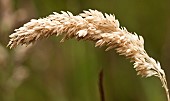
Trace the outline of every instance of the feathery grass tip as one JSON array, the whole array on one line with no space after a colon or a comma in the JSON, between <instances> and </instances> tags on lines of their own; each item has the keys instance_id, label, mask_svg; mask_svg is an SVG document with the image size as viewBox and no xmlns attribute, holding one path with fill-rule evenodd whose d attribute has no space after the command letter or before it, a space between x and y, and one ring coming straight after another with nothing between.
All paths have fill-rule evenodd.
<instances>
[{"instance_id":1,"label":"feathery grass tip","mask_svg":"<svg viewBox=\"0 0 170 101\"><path fill-rule=\"evenodd\" d=\"M79 40L89 40L95 42L95 47L99 47L106 46L106 51L107 51L114 48L119 55L123 55L128 58L133 62L134 67L137 72L137 74L146 77L154 76L158 77L161 81L166 92L167 97L168 101L170 101L166 78L165 75L164 71L161 67L159 62L154 60L154 59L147 54L144 48L144 40L142 36L139 36L135 33L131 33L126 30L126 28L122 27L120 29L119 21L115 19L115 16L110 14L103 14L100 12L96 10L92 10L90 9L89 11L85 11L75 16L70 12L66 12L62 11L59 13L54 12L54 13L45 18L41 18L37 20L33 19L22 27L18 28L20 29L15 29L15 32L9 36L10 40L8 45L11 49L12 48L20 44L22 45L23 44L28 45L37 41L44 38L48 38L50 36L54 35L59 36L57 35L62 35L64 36L62 40L61 41L62 43L65 39L74 38L75 38Z\"/></svg>"}]
</instances>

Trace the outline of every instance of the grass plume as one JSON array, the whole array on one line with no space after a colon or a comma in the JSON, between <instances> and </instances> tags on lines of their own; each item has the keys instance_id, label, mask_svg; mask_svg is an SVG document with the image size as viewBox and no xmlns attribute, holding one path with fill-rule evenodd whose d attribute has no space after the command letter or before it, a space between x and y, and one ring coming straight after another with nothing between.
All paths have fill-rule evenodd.
<instances>
[{"instance_id":1,"label":"grass plume","mask_svg":"<svg viewBox=\"0 0 170 101\"><path fill-rule=\"evenodd\" d=\"M123 55L127 58L129 58L131 62L133 62L134 67L137 72L137 74L146 77L155 76L159 78L166 92L167 97L168 101L170 101L166 78L165 75L164 71L161 67L159 62L154 60L154 59L147 54L144 48L144 40L142 36L139 36L135 33L131 33L126 30L126 28L120 28L119 23L119 21L115 19L115 16L110 14L103 14L100 12L96 10L88 10L75 16L70 12L66 12L62 11L59 13L54 12L54 13L45 18L41 18L37 20L33 19L22 27L21 26L18 30L17 28L14 33L9 36L10 40L8 45L11 49L12 48L20 44L28 45L37 41L40 39L47 38L50 36L54 35L59 36L57 35L62 35L64 36L62 40L60 41L62 42L66 39L75 38L79 40L89 40L95 42L95 47L99 47L106 46L106 51L107 51L114 48L119 55Z\"/></svg>"}]
</instances>

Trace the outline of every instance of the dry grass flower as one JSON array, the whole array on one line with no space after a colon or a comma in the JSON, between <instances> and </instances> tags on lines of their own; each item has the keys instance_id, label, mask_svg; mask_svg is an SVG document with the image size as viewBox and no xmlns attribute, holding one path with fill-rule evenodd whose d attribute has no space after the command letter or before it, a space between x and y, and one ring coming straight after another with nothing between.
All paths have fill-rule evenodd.
<instances>
[{"instance_id":1,"label":"dry grass flower","mask_svg":"<svg viewBox=\"0 0 170 101\"><path fill-rule=\"evenodd\" d=\"M113 48L121 55L123 55L131 60L131 62L134 62L134 67L137 72L137 74L146 77L154 76L158 77L161 81L166 92L168 101L170 101L166 78L165 75L164 71L161 67L159 62L154 60L154 59L147 54L144 48L144 40L142 36L139 36L135 33L131 33L126 30L126 28L120 28L118 19L116 20L114 15L104 14L96 10L88 10L90 11L85 11L79 15L75 16L70 12L66 11L68 12L61 11L61 14L59 13L54 12L54 13L45 18L41 18L37 20L33 19L22 27L21 26L18 30L17 28L14 33L9 36L10 37L10 41L8 45L11 49L12 48L20 44L28 45L35 42L40 39L47 38L50 36L54 35L58 36L59 35L64 35L64 37L61 41L62 43L65 39L74 38L74 37L79 40L81 40L80 39L93 41L96 43L94 47L100 47L105 46L107 47L106 51L107 51Z\"/></svg>"}]
</instances>

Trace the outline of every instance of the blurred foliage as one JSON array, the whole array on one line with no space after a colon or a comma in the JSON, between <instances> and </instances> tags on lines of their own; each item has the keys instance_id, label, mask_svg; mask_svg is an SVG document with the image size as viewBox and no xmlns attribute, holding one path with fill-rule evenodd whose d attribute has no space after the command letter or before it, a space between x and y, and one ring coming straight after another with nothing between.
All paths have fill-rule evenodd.
<instances>
[{"instance_id":1,"label":"blurred foliage","mask_svg":"<svg viewBox=\"0 0 170 101\"><path fill-rule=\"evenodd\" d=\"M77 41L73 39L67 41L63 43L59 43L61 38L51 37L51 38L42 40L38 42L31 47L20 47L10 50L6 46L9 40L8 36L12 33L14 29L19 27L33 18L45 17L55 11L58 12L68 10L76 14L82 12L82 10L95 9L108 13L115 14L117 19L119 19L121 25L127 28L131 32L135 32L144 37L145 41L145 47L149 54L160 61L167 75L168 80L170 83L170 69L167 68L170 67L170 53L169 55L170 47L170 12L169 0L94 0L0 0L0 101L100 101L100 96L98 86L99 71L103 68L104 74L104 88L106 101L166 101L165 94L158 79L153 77L147 79L136 76L136 73L131 63L123 57L116 54L114 50L108 52L104 52L104 48L99 49L94 47L94 43L81 41Z\"/></svg>"}]
</instances>

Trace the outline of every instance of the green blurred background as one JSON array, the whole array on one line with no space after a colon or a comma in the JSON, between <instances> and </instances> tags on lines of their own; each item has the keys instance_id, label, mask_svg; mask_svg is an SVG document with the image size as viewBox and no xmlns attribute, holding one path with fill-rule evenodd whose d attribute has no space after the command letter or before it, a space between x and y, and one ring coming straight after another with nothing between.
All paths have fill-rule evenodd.
<instances>
[{"instance_id":1,"label":"green blurred background","mask_svg":"<svg viewBox=\"0 0 170 101\"><path fill-rule=\"evenodd\" d=\"M53 12L69 11L76 15L84 10L92 9L96 9L105 13L115 14L117 19L120 21L121 25L127 28L131 32L135 32L144 37L145 41L145 48L148 54L161 62L161 64L166 73L168 82L170 83L170 41L170 0L0 0L0 101L100 101L100 97L98 85L99 73L103 67L104 79L103 84L104 82L105 101L166 101L166 98L164 90L158 78L152 77L146 79L139 76L137 76L132 64L122 56L118 56L113 49L105 53L104 48L95 48L94 43L86 41L77 41L73 39L68 40L63 43L59 43L62 37L55 37L55 36L39 41L31 47L18 47L11 50L5 47L9 40L8 36L12 33L15 28L18 28L31 19L34 18L46 17Z\"/></svg>"}]
</instances>

